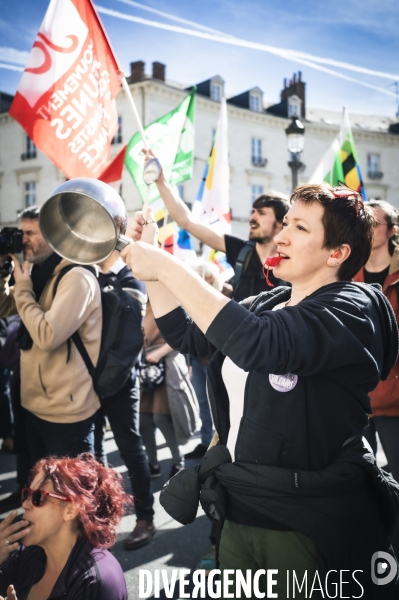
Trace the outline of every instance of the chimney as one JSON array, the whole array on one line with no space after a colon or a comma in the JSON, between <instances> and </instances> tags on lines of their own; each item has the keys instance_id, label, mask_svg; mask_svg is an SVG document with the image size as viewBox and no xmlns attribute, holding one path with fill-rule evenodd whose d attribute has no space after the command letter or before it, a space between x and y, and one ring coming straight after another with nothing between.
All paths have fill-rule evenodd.
<instances>
[{"instance_id":1,"label":"chimney","mask_svg":"<svg viewBox=\"0 0 399 600\"><path fill-rule=\"evenodd\" d=\"M156 61L152 63L152 77L153 79L157 79L161 81L165 81L165 72L166 66L163 64Z\"/></svg>"},{"instance_id":2,"label":"chimney","mask_svg":"<svg viewBox=\"0 0 399 600\"><path fill-rule=\"evenodd\" d=\"M286 85L286 79L284 79L284 88L281 93L281 101L285 100L294 95L298 96L302 100L301 111L301 117L304 118L306 117L305 94L305 82L302 81L302 74L299 70L298 77L294 72L292 80L291 78L288 85Z\"/></svg>"},{"instance_id":3,"label":"chimney","mask_svg":"<svg viewBox=\"0 0 399 600\"><path fill-rule=\"evenodd\" d=\"M129 78L128 83L133 83L141 80L145 78L145 71L144 73L145 63L142 61L138 61L130 63L131 73Z\"/></svg>"}]
</instances>

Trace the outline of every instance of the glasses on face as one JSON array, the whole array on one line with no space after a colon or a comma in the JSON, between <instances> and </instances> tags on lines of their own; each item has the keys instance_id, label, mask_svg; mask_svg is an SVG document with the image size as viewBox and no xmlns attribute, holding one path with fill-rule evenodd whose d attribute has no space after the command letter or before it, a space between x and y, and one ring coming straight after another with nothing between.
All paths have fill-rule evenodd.
<instances>
[{"instance_id":1,"label":"glasses on face","mask_svg":"<svg viewBox=\"0 0 399 600\"><path fill-rule=\"evenodd\" d=\"M374 228L376 228L383 225L388 225L388 223L386 222L376 221L374 225Z\"/></svg>"},{"instance_id":2,"label":"glasses on face","mask_svg":"<svg viewBox=\"0 0 399 600\"><path fill-rule=\"evenodd\" d=\"M42 507L45 501L46 497L52 497L64 501L71 501L71 498L56 493L48 492L44 490L32 490L28 488L23 488L21 494L21 504L30 499L34 507Z\"/></svg>"}]
</instances>

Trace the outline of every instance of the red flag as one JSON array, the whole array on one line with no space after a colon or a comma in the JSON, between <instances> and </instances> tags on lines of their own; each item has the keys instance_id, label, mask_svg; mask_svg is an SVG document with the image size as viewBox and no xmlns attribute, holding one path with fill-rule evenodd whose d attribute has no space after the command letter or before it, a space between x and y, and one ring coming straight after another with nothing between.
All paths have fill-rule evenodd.
<instances>
[{"instance_id":1,"label":"red flag","mask_svg":"<svg viewBox=\"0 0 399 600\"><path fill-rule=\"evenodd\" d=\"M33 141L63 172L70 179L84 176L97 178L108 161L110 144L118 126L115 98L120 88L119 67L91 0L51 0L30 54L28 62L9 112L11 116L19 122Z\"/></svg>"},{"instance_id":2,"label":"red flag","mask_svg":"<svg viewBox=\"0 0 399 600\"><path fill-rule=\"evenodd\" d=\"M124 164L124 160L127 146L125 145L109 164L99 176L98 179L110 185L119 193L122 177L122 173Z\"/></svg>"}]
</instances>

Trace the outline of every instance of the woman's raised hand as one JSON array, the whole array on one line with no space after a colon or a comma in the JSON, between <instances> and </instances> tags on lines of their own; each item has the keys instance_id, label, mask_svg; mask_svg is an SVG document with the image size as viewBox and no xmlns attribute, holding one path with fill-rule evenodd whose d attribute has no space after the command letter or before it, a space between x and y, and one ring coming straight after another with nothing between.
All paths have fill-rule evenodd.
<instances>
[{"instance_id":1,"label":"woman's raised hand","mask_svg":"<svg viewBox=\"0 0 399 600\"><path fill-rule=\"evenodd\" d=\"M128 220L126 235L135 241L140 241L140 240L156 245L158 238L158 229L151 208L148 208L145 216L142 211L137 211L132 218Z\"/></svg>"},{"instance_id":2,"label":"woman's raised hand","mask_svg":"<svg viewBox=\"0 0 399 600\"><path fill-rule=\"evenodd\" d=\"M7 594L6 598L4 598L1 596L0 595L0 600L18 600L17 597L16 592L13 585L9 585L7 589Z\"/></svg>"},{"instance_id":3,"label":"woman's raised hand","mask_svg":"<svg viewBox=\"0 0 399 600\"><path fill-rule=\"evenodd\" d=\"M135 212L133 217L129 219L127 225L126 236L135 241L140 241L141 237L145 223L145 219L142 211Z\"/></svg>"},{"instance_id":4,"label":"woman's raised hand","mask_svg":"<svg viewBox=\"0 0 399 600\"><path fill-rule=\"evenodd\" d=\"M158 227L153 216L151 208L146 211L146 217L142 229L141 240L129 245L121 252L121 256L136 278L145 281L158 281L158 271L161 261L165 259L164 253L158 249Z\"/></svg>"},{"instance_id":5,"label":"woman's raised hand","mask_svg":"<svg viewBox=\"0 0 399 600\"><path fill-rule=\"evenodd\" d=\"M151 208L148 208L146 212L145 220L141 237L141 241L142 241L157 247L158 245L158 241L159 229L156 222Z\"/></svg>"},{"instance_id":6,"label":"woman's raised hand","mask_svg":"<svg viewBox=\"0 0 399 600\"><path fill-rule=\"evenodd\" d=\"M0 565L4 563L8 558L11 552L15 551L19 546L18 540L25 536L29 531L29 522L25 520L22 520L12 524L13 519L18 515L18 511L12 511L0 524Z\"/></svg>"}]
</instances>

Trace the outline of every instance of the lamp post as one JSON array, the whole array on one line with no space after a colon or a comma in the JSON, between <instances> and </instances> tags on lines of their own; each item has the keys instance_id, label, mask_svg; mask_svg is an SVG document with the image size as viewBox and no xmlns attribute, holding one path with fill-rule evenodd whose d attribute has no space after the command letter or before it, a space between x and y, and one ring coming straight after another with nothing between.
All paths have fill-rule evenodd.
<instances>
[{"instance_id":1,"label":"lamp post","mask_svg":"<svg viewBox=\"0 0 399 600\"><path fill-rule=\"evenodd\" d=\"M304 146L304 138L305 128L301 121L294 115L290 124L285 130L287 137L287 145L290 156L290 160L288 164L291 169L292 175L292 189L296 188L298 184L298 173L304 166L300 159Z\"/></svg>"}]
</instances>

